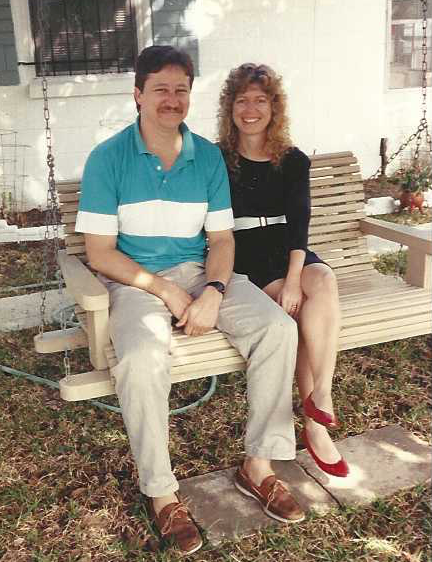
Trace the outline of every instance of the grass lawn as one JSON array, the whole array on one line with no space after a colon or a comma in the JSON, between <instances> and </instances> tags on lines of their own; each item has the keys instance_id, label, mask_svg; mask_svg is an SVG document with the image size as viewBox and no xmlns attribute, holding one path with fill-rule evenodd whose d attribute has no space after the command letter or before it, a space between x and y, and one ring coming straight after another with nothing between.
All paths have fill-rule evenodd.
<instances>
[{"instance_id":1,"label":"grass lawn","mask_svg":"<svg viewBox=\"0 0 432 562\"><path fill-rule=\"evenodd\" d=\"M137 475L120 415L96 408L87 403L67 403L60 400L57 391L0 373L0 562L135 562L146 560L173 562L179 559L174 551L160 549L137 485ZM208 545L187 559L204 562L291 561L302 562L395 561L426 562L431 560L430 544L431 522L429 489L423 485L360 508L341 508L322 518L312 513L300 524L284 527L272 527L249 538L212 547ZM342 427L334 433L336 440L395 423L430 442L430 365L432 357L429 338L425 336L341 352L338 359L334 388L334 399ZM242 373L218 376L217 391L210 401L196 410L170 418L171 456L177 478L184 478L236 465L242 458L246 414L245 379ZM19 332L0 333L0 364L56 380L61 377L62 355L38 356L31 347L36 328ZM172 408L186 404L202 394L209 381L195 381L174 386L171 398ZM84 350L71 353L72 373L90 369ZM300 401L295 392L296 431L301 429ZM393 267L388 257L378 259L377 265L387 271ZM36 252L33 257L24 259L24 263L38 261ZM116 405L116 397L111 397L105 401Z\"/></svg>"}]
</instances>

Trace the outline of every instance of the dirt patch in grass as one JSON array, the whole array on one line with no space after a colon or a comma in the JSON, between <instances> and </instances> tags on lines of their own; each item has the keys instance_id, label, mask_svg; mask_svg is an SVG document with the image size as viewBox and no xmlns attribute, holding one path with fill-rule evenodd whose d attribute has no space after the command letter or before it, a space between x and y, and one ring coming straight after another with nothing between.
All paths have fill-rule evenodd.
<instances>
[{"instance_id":1,"label":"dirt patch in grass","mask_svg":"<svg viewBox=\"0 0 432 562\"><path fill-rule=\"evenodd\" d=\"M46 272L48 280L55 280L55 274L58 268L54 248L54 243L51 239L46 242L42 241L34 241L15 243L6 243L0 244L0 297L16 295L20 293L15 292L5 293L6 287L18 287L24 285L42 283L44 278L46 260ZM60 239L59 248L64 249L64 242Z\"/></svg>"}]
</instances>

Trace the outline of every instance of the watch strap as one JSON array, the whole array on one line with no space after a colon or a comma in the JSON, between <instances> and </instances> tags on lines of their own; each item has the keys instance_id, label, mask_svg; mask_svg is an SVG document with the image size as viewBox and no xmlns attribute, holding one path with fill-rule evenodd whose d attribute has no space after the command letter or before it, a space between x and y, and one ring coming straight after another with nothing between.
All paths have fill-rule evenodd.
<instances>
[{"instance_id":1,"label":"watch strap","mask_svg":"<svg viewBox=\"0 0 432 562\"><path fill-rule=\"evenodd\" d=\"M226 289L225 284L219 281L211 281L207 283L206 282L206 286L210 286L213 287L219 292L223 295L224 295Z\"/></svg>"}]
</instances>

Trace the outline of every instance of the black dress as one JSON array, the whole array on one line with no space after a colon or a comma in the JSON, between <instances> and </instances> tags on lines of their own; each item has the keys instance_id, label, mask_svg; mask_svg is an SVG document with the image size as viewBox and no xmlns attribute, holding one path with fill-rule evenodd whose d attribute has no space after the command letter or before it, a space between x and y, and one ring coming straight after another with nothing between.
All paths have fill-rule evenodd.
<instances>
[{"instance_id":1,"label":"black dress","mask_svg":"<svg viewBox=\"0 0 432 562\"><path fill-rule=\"evenodd\" d=\"M271 162L258 162L249 160L241 156L239 162L240 168L234 172L229 170L232 204L234 217L271 217L285 215L288 224L278 224L235 231L234 234L236 246L234 272L246 274L253 283L262 288L274 280L286 277L289 261L289 251L297 249L305 250L306 254L304 266L314 263L324 263L315 253L307 249L308 229L310 217L309 158L297 148L291 148L284 156L279 167L275 167Z\"/></svg>"}]
</instances>

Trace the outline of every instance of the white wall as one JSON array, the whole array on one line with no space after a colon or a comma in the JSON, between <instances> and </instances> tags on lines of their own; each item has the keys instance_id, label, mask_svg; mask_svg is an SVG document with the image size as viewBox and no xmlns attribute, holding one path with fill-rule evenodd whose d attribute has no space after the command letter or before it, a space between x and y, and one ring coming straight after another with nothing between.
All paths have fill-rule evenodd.
<instances>
[{"instance_id":1,"label":"white wall","mask_svg":"<svg viewBox=\"0 0 432 562\"><path fill-rule=\"evenodd\" d=\"M386 70L385 65L387 0L227 0L200 0L192 4L187 14L188 27L194 29L199 38L201 76L194 83L191 110L187 121L190 127L198 133L213 139L216 131L215 117L220 88L230 68L247 61L268 63L283 75L289 96L292 134L297 145L308 153L351 150L358 156L365 178L379 166L379 141L385 135L393 146L416 128L420 115L420 89L391 91L386 90ZM57 179L79 178L87 155L94 145L135 119L136 111L132 96L133 75L86 78L66 77L49 79L51 99L50 106ZM35 79L32 67L20 67L21 86L0 87L0 129L16 129L19 134L19 142L31 145L26 157L27 178L26 183L27 207L45 202L46 172L43 110L39 81ZM12 0L15 30L19 46L19 60L32 60L28 18L24 1ZM143 17L141 44L145 44L143 37L149 25L148 10Z\"/></svg>"}]
</instances>

